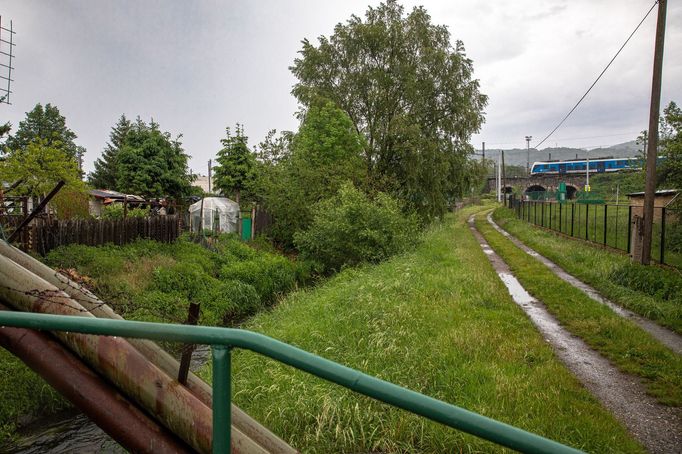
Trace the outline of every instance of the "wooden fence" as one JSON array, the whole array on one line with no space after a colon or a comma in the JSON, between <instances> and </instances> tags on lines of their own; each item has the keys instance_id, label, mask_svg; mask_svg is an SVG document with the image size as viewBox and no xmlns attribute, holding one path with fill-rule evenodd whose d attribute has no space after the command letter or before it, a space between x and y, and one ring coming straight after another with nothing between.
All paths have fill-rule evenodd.
<instances>
[{"instance_id":1,"label":"wooden fence","mask_svg":"<svg viewBox=\"0 0 682 454\"><path fill-rule=\"evenodd\" d=\"M149 239L169 243L175 241L181 233L180 217L176 215L167 215L142 218L132 218L107 220L95 219L71 220L58 220L36 219L32 224L29 230L28 240L24 244L24 248L42 255L59 246L70 244L81 244L95 246L110 243L121 245L129 243L139 238Z\"/></svg>"}]
</instances>

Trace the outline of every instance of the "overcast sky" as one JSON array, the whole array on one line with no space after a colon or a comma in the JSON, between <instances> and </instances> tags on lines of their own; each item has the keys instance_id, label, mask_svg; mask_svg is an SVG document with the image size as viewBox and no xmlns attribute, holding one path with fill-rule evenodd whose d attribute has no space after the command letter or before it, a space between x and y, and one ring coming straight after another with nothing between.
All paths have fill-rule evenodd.
<instances>
[{"instance_id":1,"label":"overcast sky","mask_svg":"<svg viewBox=\"0 0 682 454\"><path fill-rule=\"evenodd\" d=\"M297 104L290 91L295 79L288 69L301 47L300 40L331 34L336 23L346 21L352 14L363 15L368 4L377 5L378 1L146 1L3 0L0 6L3 27L11 19L16 30L12 106L0 105L0 123L8 120L15 126L37 102L55 104L67 120L67 124L78 136L77 143L88 148L84 167L89 171L106 143L110 129L122 113L154 120L174 135L181 133L195 172L206 174L206 163L218 150L226 127L242 122L252 144L260 142L269 129L295 130ZM481 91L489 96L485 126L471 139L477 149L484 140L488 149L525 147L524 136L544 137L582 95L651 6L651 0L488 0L448 0L440 1L403 2L407 9L422 3L431 15L433 23L447 25L453 38L461 40L474 64L474 76L481 81ZM542 146L591 147L609 145L630 140L647 127L656 16L656 8L585 101L560 130ZM682 104L682 2L671 1L668 6L662 105L674 100Z\"/></svg>"}]
</instances>

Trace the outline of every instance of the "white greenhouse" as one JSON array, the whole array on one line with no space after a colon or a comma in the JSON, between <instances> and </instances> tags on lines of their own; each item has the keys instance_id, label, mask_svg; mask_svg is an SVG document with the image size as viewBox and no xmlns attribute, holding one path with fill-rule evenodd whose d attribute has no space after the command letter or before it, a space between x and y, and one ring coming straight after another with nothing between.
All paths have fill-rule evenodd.
<instances>
[{"instance_id":1,"label":"white greenhouse","mask_svg":"<svg viewBox=\"0 0 682 454\"><path fill-rule=\"evenodd\" d=\"M191 205L189 209L190 227L191 231L199 233L203 230L208 230L220 233L238 233L238 223L240 211L239 204L227 198L219 197L206 197Z\"/></svg>"}]
</instances>

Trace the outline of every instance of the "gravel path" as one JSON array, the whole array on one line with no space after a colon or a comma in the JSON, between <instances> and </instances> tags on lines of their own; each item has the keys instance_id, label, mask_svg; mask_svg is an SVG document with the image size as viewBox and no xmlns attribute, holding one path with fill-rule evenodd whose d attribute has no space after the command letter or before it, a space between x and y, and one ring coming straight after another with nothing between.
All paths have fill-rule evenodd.
<instances>
[{"instance_id":1,"label":"gravel path","mask_svg":"<svg viewBox=\"0 0 682 454\"><path fill-rule=\"evenodd\" d=\"M622 317L632 321L676 353L682 356L682 336L673 331L661 326L650 320L640 316L610 301L599 294L597 290L568 273L559 266L547 258L541 255L526 245L501 227L492 219L492 215L488 214L487 219L490 224L499 232L513 242L519 248L545 265L558 277L580 290L593 300L610 308L613 312Z\"/></svg>"},{"instance_id":2,"label":"gravel path","mask_svg":"<svg viewBox=\"0 0 682 454\"><path fill-rule=\"evenodd\" d=\"M500 256L495 253L474 225L474 215L469 220L469 226L500 278L507 287L515 303L521 307L545 338L553 347L556 354L589 391L624 424L633 435L650 453L679 453L682 449L682 412L679 408L665 407L648 395L637 377L622 373L607 360L591 348L581 339L573 335L561 326L540 301L531 296L523 287Z\"/></svg>"}]
</instances>

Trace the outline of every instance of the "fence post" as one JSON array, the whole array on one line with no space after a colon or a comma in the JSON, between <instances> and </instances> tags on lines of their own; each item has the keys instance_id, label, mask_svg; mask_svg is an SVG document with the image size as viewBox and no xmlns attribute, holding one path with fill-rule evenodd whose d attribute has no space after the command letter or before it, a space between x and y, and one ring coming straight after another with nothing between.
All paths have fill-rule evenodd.
<instances>
[{"instance_id":1,"label":"fence post","mask_svg":"<svg viewBox=\"0 0 682 454\"><path fill-rule=\"evenodd\" d=\"M184 385L187 385L187 378L191 361L192 354L196 345L192 344L187 344L183 346L181 359L178 374L178 382ZM200 304L191 302L189 306L187 319L185 324L190 325L196 325L198 321L200 309Z\"/></svg>"},{"instance_id":2,"label":"fence post","mask_svg":"<svg viewBox=\"0 0 682 454\"><path fill-rule=\"evenodd\" d=\"M549 228L552 229L552 204L550 201L549 208Z\"/></svg>"},{"instance_id":3,"label":"fence post","mask_svg":"<svg viewBox=\"0 0 682 454\"><path fill-rule=\"evenodd\" d=\"M589 241L589 204L585 204L586 208L585 227L586 230L585 235L585 239Z\"/></svg>"},{"instance_id":4,"label":"fence post","mask_svg":"<svg viewBox=\"0 0 682 454\"><path fill-rule=\"evenodd\" d=\"M615 248L618 249L618 233L619 233L618 229L619 209L619 205L617 204L615 205L616 209L616 213L615 220L616 218L615 225Z\"/></svg>"},{"instance_id":5,"label":"fence post","mask_svg":"<svg viewBox=\"0 0 682 454\"><path fill-rule=\"evenodd\" d=\"M575 203L572 203L571 206L571 236L573 236L573 226L575 218Z\"/></svg>"},{"instance_id":6,"label":"fence post","mask_svg":"<svg viewBox=\"0 0 682 454\"><path fill-rule=\"evenodd\" d=\"M627 241L627 253L629 254L631 251L631 243L632 215L632 207L631 204L628 208L628 233L626 241Z\"/></svg>"},{"instance_id":7,"label":"fence post","mask_svg":"<svg viewBox=\"0 0 682 454\"><path fill-rule=\"evenodd\" d=\"M559 232L562 232L563 229L562 218L563 205L561 202L559 205Z\"/></svg>"},{"instance_id":8,"label":"fence post","mask_svg":"<svg viewBox=\"0 0 682 454\"><path fill-rule=\"evenodd\" d=\"M213 395L212 399L213 419L213 453L229 453L231 446L231 357L230 348L222 345L212 345L213 369Z\"/></svg>"},{"instance_id":9,"label":"fence post","mask_svg":"<svg viewBox=\"0 0 682 454\"><path fill-rule=\"evenodd\" d=\"M662 206L661 211L661 225L660 248L660 259L659 263L663 264L664 262L664 254L665 236L666 216L666 212L665 214L666 208Z\"/></svg>"},{"instance_id":10,"label":"fence post","mask_svg":"<svg viewBox=\"0 0 682 454\"><path fill-rule=\"evenodd\" d=\"M607 209L608 205L604 204L604 219L603 238L603 243L606 247L607 243Z\"/></svg>"}]
</instances>

